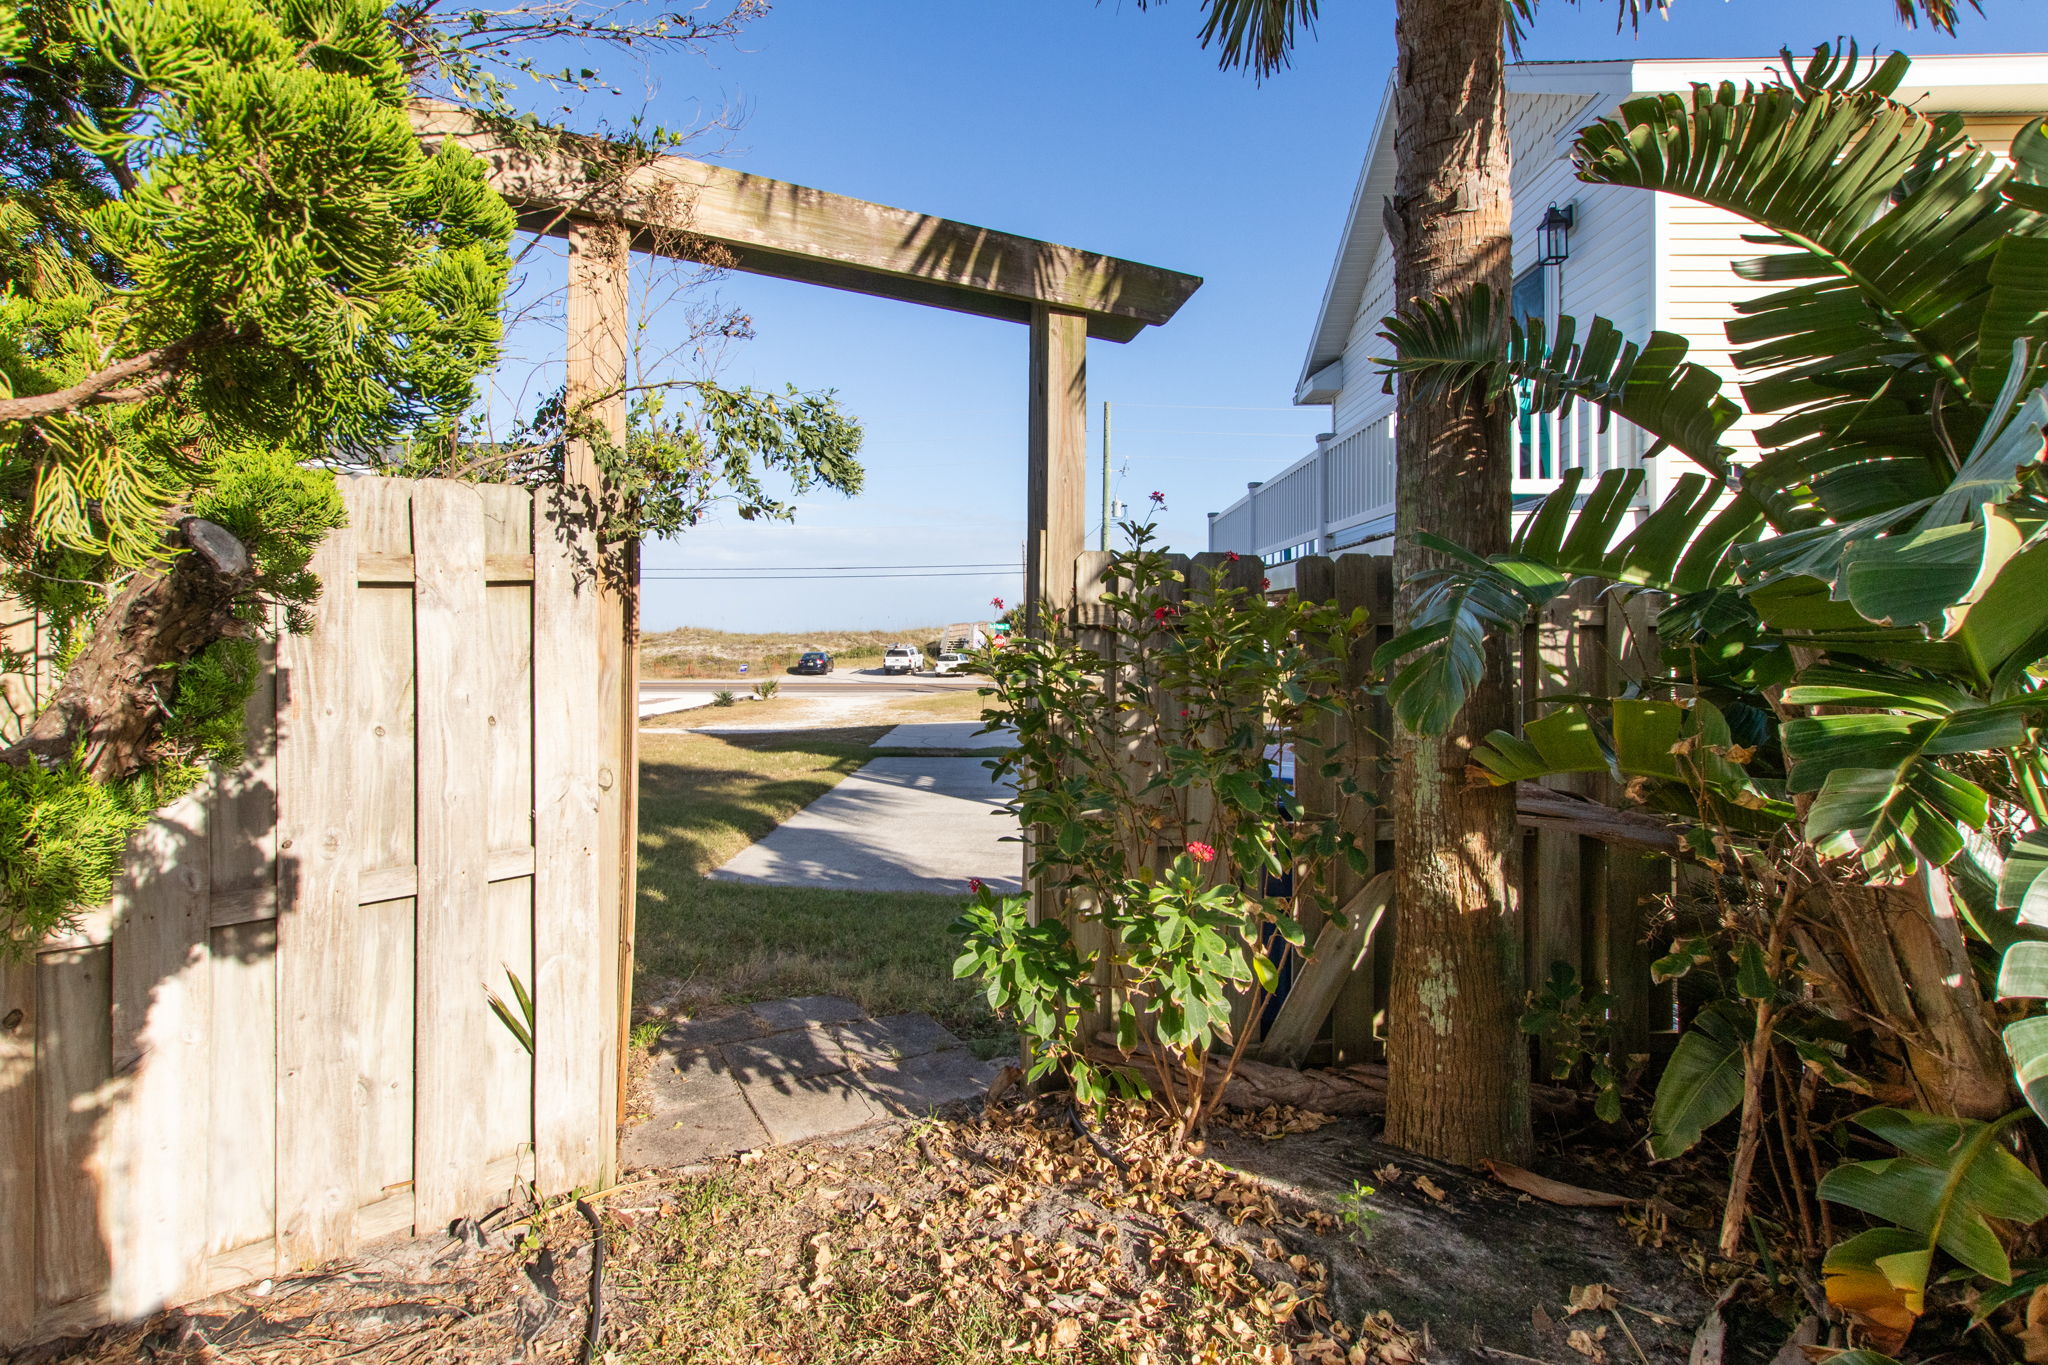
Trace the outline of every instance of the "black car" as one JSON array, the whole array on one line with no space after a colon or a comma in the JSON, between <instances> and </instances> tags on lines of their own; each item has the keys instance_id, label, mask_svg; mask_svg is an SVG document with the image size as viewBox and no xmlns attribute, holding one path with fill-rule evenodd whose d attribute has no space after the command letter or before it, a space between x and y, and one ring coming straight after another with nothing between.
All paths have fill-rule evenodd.
<instances>
[{"instance_id":1,"label":"black car","mask_svg":"<svg viewBox=\"0 0 2048 1365\"><path fill-rule=\"evenodd\" d=\"M792 670L798 674L825 675L833 670L833 660L829 654L820 650L805 651Z\"/></svg>"}]
</instances>

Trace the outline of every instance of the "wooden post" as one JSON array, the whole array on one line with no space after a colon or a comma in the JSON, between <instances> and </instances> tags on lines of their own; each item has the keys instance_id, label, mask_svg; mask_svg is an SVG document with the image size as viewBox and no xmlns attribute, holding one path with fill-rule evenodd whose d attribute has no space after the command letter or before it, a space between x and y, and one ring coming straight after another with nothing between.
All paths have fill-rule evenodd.
<instances>
[{"instance_id":1,"label":"wooden post","mask_svg":"<svg viewBox=\"0 0 2048 1365\"><path fill-rule=\"evenodd\" d=\"M1041 601L1063 608L1073 602L1075 565L1086 547L1087 520L1086 379L1086 316L1080 313L1041 306L1034 308L1030 329L1030 394L1028 412L1029 441L1025 593L1028 628L1035 629Z\"/></svg>"},{"instance_id":2,"label":"wooden post","mask_svg":"<svg viewBox=\"0 0 2048 1365\"><path fill-rule=\"evenodd\" d=\"M597 656L592 662L599 699L598 766L600 838L601 933L618 944L616 975L604 999L618 1021L616 1046L609 1048L603 1066L603 1094L609 1102L595 1120L605 1125L601 1146L608 1179L615 1145L610 1132L623 1113L622 1065L631 1000L636 853L635 768L637 761L637 706L631 687L634 670L630 656L637 607L629 584L638 556L611 556L598 544L600 626ZM620 447L625 443L629 238L619 225L578 221L568 231L565 401L573 422L593 423ZM563 481L594 516L604 507L607 494L590 439L571 433Z\"/></svg>"}]
</instances>

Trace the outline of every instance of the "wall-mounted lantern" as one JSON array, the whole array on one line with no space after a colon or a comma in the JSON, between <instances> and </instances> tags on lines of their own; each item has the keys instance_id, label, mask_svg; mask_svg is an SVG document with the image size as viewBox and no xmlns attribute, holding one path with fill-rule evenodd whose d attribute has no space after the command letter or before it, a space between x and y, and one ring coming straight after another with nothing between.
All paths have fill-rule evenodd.
<instances>
[{"instance_id":1,"label":"wall-mounted lantern","mask_svg":"<svg viewBox=\"0 0 2048 1365\"><path fill-rule=\"evenodd\" d=\"M1549 266L1561 264L1568 259L1570 234L1575 222L1575 206L1571 204L1561 205L1551 203L1539 225L1539 264Z\"/></svg>"}]
</instances>

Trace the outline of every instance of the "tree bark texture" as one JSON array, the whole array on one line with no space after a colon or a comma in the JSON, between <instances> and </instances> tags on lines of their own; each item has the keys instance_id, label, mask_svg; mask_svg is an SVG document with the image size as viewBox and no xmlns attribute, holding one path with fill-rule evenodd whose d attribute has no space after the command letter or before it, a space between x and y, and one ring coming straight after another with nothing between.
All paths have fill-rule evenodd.
<instances>
[{"instance_id":1,"label":"tree bark texture","mask_svg":"<svg viewBox=\"0 0 2048 1365\"><path fill-rule=\"evenodd\" d=\"M1514 790L1470 784L1464 771L1475 740L1517 722L1507 640L1488 644L1484 679L1448 734L1418 737L1396 727L1394 789L1396 946L1387 1020L1389 1071L1386 1140L1437 1159L1472 1165L1486 1158L1522 1159L1530 1147L1528 1056L1518 1025L1521 990L1517 886L1519 845ZM1500 0L1401 0L1397 8L1396 187L1386 210L1398 307L1483 283L1504 299L1510 287L1510 195ZM1402 386L1397 419L1397 609L1406 620L1426 575L1447 565L1446 558L1415 543L1416 532L1430 532L1483 555L1508 548L1510 505L1509 415L1475 400L1423 406Z\"/></svg>"},{"instance_id":2,"label":"tree bark texture","mask_svg":"<svg viewBox=\"0 0 2048 1365\"><path fill-rule=\"evenodd\" d=\"M233 612L237 597L248 588L252 570L247 551L227 532L210 522L189 518L179 529L189 549L164 568L138 571L117 594L64 675L50 703L40 711L21 738L0 752L0 760L18 767L34 761L54 766L82 751L87 774L104 783L131 777L151 762L167 716L172 671L218 641L243 629Z\"/></svg>"},{"instance_id":3,"label":"tree bark texture","mask_svg":"<svg viewBox=\"0 0 2048 1365\"><path fill-rule=\"evenodd\" d=\"M1922 1106L1932 1112L1976 1119L1995 1119L2017 1103L2009 1066L1967 952L1962 930L1951 909L1930 902L1920 877L1899 885L1840 884L1817 879L1808 901L1834 931L1863 1009L1870 1011L1881 1033L1895 1038L1902 1046Z\"/></svg>"}]
</instances>

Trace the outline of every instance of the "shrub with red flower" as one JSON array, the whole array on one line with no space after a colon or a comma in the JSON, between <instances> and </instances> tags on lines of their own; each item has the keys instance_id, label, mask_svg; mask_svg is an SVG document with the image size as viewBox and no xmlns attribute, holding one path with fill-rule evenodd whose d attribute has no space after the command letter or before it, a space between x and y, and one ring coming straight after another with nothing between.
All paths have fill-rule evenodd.
<instances>
[{"instance_id":1,"label":"shrub with red flower","mask_svg":"<svg viewBox=\"0 0 2048 1365\"><path fill-rule=\"evenodd\" d=\"M990 605L999 612L1005 608L1004 599L998 596L991 599Z\"/></svg>"},{"instance_id":2,"label":"shrub with red flower","mask_svg":"<svg viewBox=\"0 0 2048 1365\"><path fill-rule=\"evenodd\" d=\"M1229 563L1238 563L1241 557L1237 551L1226 552L1226 558Z\"/></svg>"},{"instance_id":3,"label":"shrub with red flower","mask_svg":"<svg viewBox=\"0 0 2048 1365\"><path fill-rule=\"evenodd\" d=\"M1190 841L1186 847L1187 853L1198 862L1205 864L1212 862L1216 856L1216 852L1212 845L1199 841Z\"/></svg>"},{"instance_id":4,"label":"shrub with red flower","mask_svg":"<svg viewBox=\"0 0 2048 1365\"><path fill-rule=\"evenodd\" d=\"M1163 505L1165 501L1165 496L1163 492L1154 490L1149 496L1151 502L1157 505Z\"/></svg>"},{"instance_id":5,"label":"shrub with red flower","mask_svg":"<svg viewBox=\"0 0 2048 1365\"><path fill-rule=\"evenodd\" d=\"M1162 605L1156 608L1152 614L1154 619L1158 621L1164 621L1173 616L1178 615L1177 609L1171 606Z\"/></svg>"},{"instance_id":6,"label":"shrub with red flower","mask_svg":"<svg viewBox=\"0 0 2048 1365\"><path fill-rule=\"evenodd\" d=\"M971 893L978 894L985 888L985 883L979 877L969 878L969 886Z\"/></svg>"}]
</instances>

